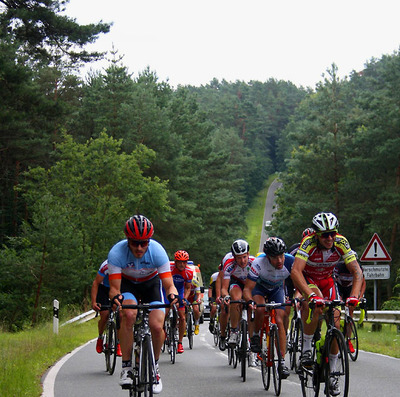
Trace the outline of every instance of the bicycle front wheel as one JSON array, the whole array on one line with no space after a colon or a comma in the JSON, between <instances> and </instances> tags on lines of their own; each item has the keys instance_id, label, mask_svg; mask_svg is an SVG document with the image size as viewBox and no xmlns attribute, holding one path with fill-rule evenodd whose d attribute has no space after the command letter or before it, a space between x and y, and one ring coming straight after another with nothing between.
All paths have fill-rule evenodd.
<instances>
[{"instance_id":1,"label":"bicycle front wheel","mask_svg":"<svg viewBox=\"0 0 400 397\"><path fill-rule=\"evenodd\" d=\"M153 390L154 376L151 345L151 340L149 335L145 335L145 336L141 344L140 363L139 370L138 395L139 397L143 394L144 397L149 397L153 396Z\"/></svg>"},{"instance_id":2,"label":"bicycle front wheel","mask_svg":"<svg viewBox=\"0 0 400 397\"><path fill-rule=\"evenodd\" d=\"M187 324L187 335L189 344L189 348L192 349L193 347L193 336L194 332L193 321L193 317L191 313L188 315Z\"/></svg>"},{"instance_id":3,"label":"bicycle front wheel","mask_svg":"<svg viewBox=\"0 0 400 397\"><path fill-rule=\"evenodd\" d=\"M170 344L169 348L170 356L171 363L173 364L175 363L177 344L175 330L175 328L171 326L169 328L169 338Z\"/></svg>"},{"instance_id":4,"label":"bicycle front wheel","mask_svg":"<svg viewBox=\"0 0 400 397\"><path fill-rule=\"evenodd\" d=\"M117 338L116 325L114 321L110 321L108 324L106 336L105 354L106 368L109 374L113 375L115 368L116 362Z\"/></svg>"},{"instance_id":5,"label":"bicycle front wheel","mask_svg":"<svg viewBox=\"0 0 400 397\"><path fill-rule=\"evenodd\" d=\"M298 366L297 372L299 376L301 383L302 397L318 397L319 393L320 385L320 379L319 375L320 369L319 365L316 362L316 352L315 343L313 342L312 356L314 363L311 368L306 368L301 365Z\"/></svg>"},{"instance_id":6,"label":"bicycle front wheel","mask_svg":"<svg viewBox=\"0 0 400 397\"><path fill-rule=\"evenodd\" d=\"M302 348L302 341L303 329L301 320L302 319L298 318L294 320L293 327L290 332L290 368L296 372L299 366L299 362L301 354Z\"/></svg>"},{"instance_id":7,"label":"bicycle front wheel","mask_svg":"<svg viewBox=\"0 0 400 397\"><path fill-rule=\"evenodd\" d=\"M329 334L325 343L326 347L325 354L326 359L325 370L325 395L328 397L332 395L340 397L348 397L349 381L349 364L347 350L343 334L338 329L331 329ZM334 352L338 350L337 358L332 356L332 352Z\"/></svg>"},{"instance_id":8,"label":"bicycle front wheel","mask_svg":"<svg viewBox=\"0 0 400 397\"><path fill-rule=\"evenodd\" d=\"M241 325L241 339L239 347L240 351L241 367L241 376L244 383L246 381L246 377L247 355L247 350L248 346L247 341L248 341L247 328L247 322L244 320L242 320Z\"/></svg>"},{"instance_id":9,"label":"bicycle front wheel","mask_svg":"<svg viewBox=\"0 0 400 397\"><path fill-rule=\"evenodd\" d=\"M345 323L346 325L345 335L346 345L350 357L352 361L356 361L358 357L359 346L358 345L358 338L357 329L354 320L349 316L348 316Z\"/></svg>"},{"instance_id":10,"label":"bicycle front wheel","mask_svg":"<svg viewBox=\"0 0 400 397\"><path fill-rule=\"evenodd\" d=\"M275 393L279 397L281 390L281 379L282 363L280 350L278 330L275 324L271 327L270 332L271 336L270 337L270 356L272 363L272 371Z\"/></svg>"}]
</instances>

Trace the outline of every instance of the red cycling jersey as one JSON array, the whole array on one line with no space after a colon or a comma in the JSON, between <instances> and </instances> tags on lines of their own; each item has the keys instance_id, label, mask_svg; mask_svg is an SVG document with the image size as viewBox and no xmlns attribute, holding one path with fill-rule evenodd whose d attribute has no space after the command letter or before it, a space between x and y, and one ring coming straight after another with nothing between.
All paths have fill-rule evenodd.
<instances>
[{"instance_id":1,"label":"red cycling jersey","mask_svg":"<svg viewBox=\"0 0 400 397\"><path fill-rule=\"evenodd\" d=\"M306 261L306 265L303 274L307 277L313 280L321 280L331 278L335 267L339 261L343 260L346 265L356 259L355 253L351 248L347 240L344 236L337 234L332 248L328 250L320 249L317 238L315 235L306 236L301 243L295 256Z\"/></svg>"}]
</instances>

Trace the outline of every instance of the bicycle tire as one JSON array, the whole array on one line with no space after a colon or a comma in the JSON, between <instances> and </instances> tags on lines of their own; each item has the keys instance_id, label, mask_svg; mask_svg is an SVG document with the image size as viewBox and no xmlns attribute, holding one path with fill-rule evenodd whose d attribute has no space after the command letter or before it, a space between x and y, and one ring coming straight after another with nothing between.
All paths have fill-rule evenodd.
<instances>
[{"instance_id":1,"label":"bicycle tire","mask_svg":"<svg viewBox=\"0 0 400 397\"><path fill-rule=\"evenodd\" d=\"M187 333L189 345L189 348L192 349L193 347L193 337L194 333L193 322L193 317L192 313L189 313L188 317L187 326Z\"/></svg>"},{"instance_id":2,"label":"bicycle tire","mask_svg":"<svg viewBox=\"0 0 400 397\"><path fill-rule=\"evenodd\" d=\"M270 338L270 352L272 363L272 376L274 385L275 395L279 397L281 390L281 379L282 363L280 350L278 330L276 325L274 323L270 330L271 337Z\"/></svg>"},{"instance_id":3,"label":"bicycle tire","mask_svg":"<svg viewBox=\"0 0 400 397\"><path fill-rule=\"evenodd\" d=\"M169 345L170 353L170 358L171 364L175 364L176 354L177 343L176 341L175 328L170 325L169 330L169 335L170 347Z\"/></svg>"},{"instance_id":4,"label":"bicycle tire","mask_svg":"<svg viewBox=\"0 0 400 397\"><path fill-rule=\"evenodd\" d=\"M316 358L315 343L313 342L312 356L314 363L313 367L311 369L307 369L300 365L297 370L300 380L301 384L302 396L305 397L318 397L319 393L320 386L319 367L316 362Z\"/></svg>"},{"instance_id":5,"label":"bicycle tire","mask_svg":"<svg viewBox=\"0 0 400 397\"><path fill-rule=\"evenodd\" d=\"M214 322L214 326L213 333L214 345L218 347L220 335L220 327L219 320L216 318Z\"/></svg>"},{"instance_id":6,"label":"bicycle tire","mask_svg":"<svg viewBox=\"0 0 400 397\"><path fill-rule=\"evenodd\" d=\"M346 316L345 329L345 335L346 347L348 348L348 352L350 357L352 361L356 361L358 357L359 350L358 337L357 328L354 321L352 317L348 316ZM354 352L351 352L349 347L349 343L350 341L354 349ZM348 335L349 331L350 329L350 335Z\"/></svg>"},{"instance_id":7,"label":"bicycle tire","mask_svg":"<svg viewBox=\"0 0 400 397\"><path fill-rule=\"evenodd\" d=\"M240 352L241 366L241 373L242 381L245 382L246 380L247 354L247 339L248 341L247 332L248 334L247 327L247 321L243 320L241 322L241 339L239 348Z\"/></svg>"},{"instance_id":8,"label":"bicycle tire","mask_svg":"<svg viewBox=\"0 0 400 397\"><path fill-rule=\"evenodd\" d=\"M300 358L302 350L302 342L303 328L302 323L300 317L294 320L293 330L291 332L291 342L289 358L290 358L290 368L296 372L300 364Z\"/></svg>"},{"instance_id":9,"label":"bicycle tire","mask_svg":"<svg viewBox=\"0 0 400 397\"><path fill-rule=\"evenodd\" d=\"M108 373L111 375L114 373L116 364L117 340L117 333L115 321L111 321L108 325L107 329L106 342L105 357L106 355L106 365Z\"/></svg>"},{"instance_id":10,"label":"bicycle tire","mask_svg":"<svg viewBox=\"0 0 400 397\"><path fill-rule=\"evenodd\" d=\"M260 352L261 360L261 372L263 384L265 390L269 390L271 377L271 363L269 359L269 346L270 336L266 328L263 328L261 332L261 354Z\"/></svg>"},{"instance_id":11,"label":"bicycle tire","mask_svg":"<svg viewBox=\"0 0 400 397\"><path fill-rule=\"evenodd\" d=\"M143 397L153 397L153 387L154 379L152 358L151 343L150 335L145 335L141 345L140 361L139 374L138 389L137 389L139 397L143 394Z\"/></svg>"},{"instance_id":12,"label":"bicycle tire","mask_svg":"<svg viewBox=\"0 0 400 397\"><path fill-rule=\"evenodd\" d=\"M349 389L349 364L346 343L342 332L332 327L329 332L325 342L324 354L325 360L324 376L325 380L325 396L330 397L329 386L330 379L333 375L339 383L340 393L335 396L342 397L347 397ZM330 361L328 358L333 344L337 344L338 348L338 358L335 370L333 371L330 367Z\"/></svg>"}]
</instances>

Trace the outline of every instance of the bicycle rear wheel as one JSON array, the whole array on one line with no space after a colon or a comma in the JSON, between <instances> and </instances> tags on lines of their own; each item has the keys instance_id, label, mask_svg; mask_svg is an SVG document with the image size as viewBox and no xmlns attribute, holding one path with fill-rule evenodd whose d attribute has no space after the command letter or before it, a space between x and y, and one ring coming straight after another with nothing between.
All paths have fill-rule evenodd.
<instances>
[{"instance_id":1,"label":"bicycle rear wheel","mask_svg":"<svg viewBox=\"0 0 400 397\"><path fill-rule=\"evenodd\" d=\"M241 376L244 383L246 380L247 354L247 349L248 345L247 342L248 338L247 333L247 323L245 320L241 320L241 338L239 347L241 364Z\"/></svg>"},{"instance_id":2,"label":"bicycle rear wheel","mask_svg":"<svg viewBox=\"0 0 400 397\"><path fill-rule=\"evenodd\" d=\"M349 364L347 350L345 340L343 335L338 329L331 329L328 335L325 343L326 347L325 352L326 361L325 368L325 395L329 397L333 395L341 397L348 397L349 381ZM338 348L338 356L336 365L333 367L331 366L333 362L329 357L329 353L336 345ZM332 393L332 383L337 383L337 387L335 389L335 394Z\"/></svg>"},{"instance_id":3,"label":"bicycle rear wheel","mask_svg":"<svg viewBox=\"0 0 400 397\"><path fill-rule=\"evenodd\" d=\"M356 361L358 357L359 346L358 345L358 338L357 329L354 320L349 315L348 317L347 315L345 324L346 326L345 334L346 346L348 348L348 352L350 357L352 361Z\"/></svg>"},{"instance_id":4,"label":"bicycle rear wheel","mask_svg":"<svg viewBox=\"0 0 400 397\"><path fill-rule=\"evenodd\" d=\"M116 329L116 325L114 321L108 322L106 336L105 349L104 354L105 352L106 369L109 374L113 375L115 369L116 361L117 334Z\"/></svg>"},{"instance_id":5,"label":"bicycle rear wheel","mask_svg":"<svg viewBox=\"0 0 400 397\"><path fill-rule=\"evenodd\" d=\"M216 318L214 321L213 337L214 341L214 345L217 346L218 346L219 342L220 332L220 327L219 320Z\"/></svg>"},{"instance_id":6,"label":"bicycle rear wheel","mask_svg":"<svg viewBox=\"0 0 400 397\"><path fill-rule=\"evenodd\" d=\"M318 397L319 393L320 386L319 367L316 362L316 356L315 345L313 342L313 347L312 356L314 363L311 369L305 368L301 365L298 366L297 372L299 376L301 383L302 397Z\"/></svg>"},{"instance_id":7,"label":"bicycle rear wheel","mask_svg":"<svg viewBox=\"0 0 400 397\"><path fill-rule=\"evenodd\" d=\"M275 394L279 397L281 390L281 379L282 363L280 350L278 330L275 324L270 328L270 357L272 361L272 375L274 384Z\"/></svg>"}]
</instances>

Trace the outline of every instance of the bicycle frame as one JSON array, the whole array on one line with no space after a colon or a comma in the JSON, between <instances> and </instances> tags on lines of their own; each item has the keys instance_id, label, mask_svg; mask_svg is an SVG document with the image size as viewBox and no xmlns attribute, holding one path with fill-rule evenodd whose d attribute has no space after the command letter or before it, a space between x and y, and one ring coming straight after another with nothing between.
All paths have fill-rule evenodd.
<instances>
[{"instance_id":1,"label":"bicycle frame","mask_svg":"<svg viewBox=\"0 0 400 397\"><path fill-rule=\"evenodd\" d=\"M169 304L156 304L142 303L144 304L130 305L121 305L122 309L136 309L137 311L136 321L133 329L134 343L132 351L132 360L135 364L135 369L133 372L133 383L129 388L130 396L141 396L141 394L152 396L153 394L152 387L155 382L156 367L149 320L149 316L151 309L157 309L166 308L170 306ZM147 358L149 361L147 366L146 364ZM144 344L147 344L146 349L144 348ZM149 348L149 353L145 350ZM148 357L143 356L147 353Z\"/></svg>"}]
</instances>

